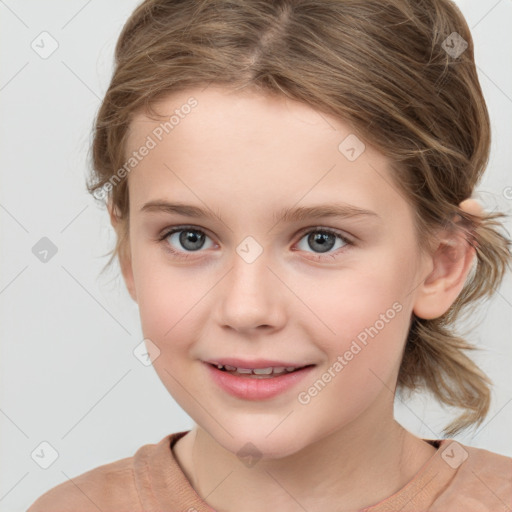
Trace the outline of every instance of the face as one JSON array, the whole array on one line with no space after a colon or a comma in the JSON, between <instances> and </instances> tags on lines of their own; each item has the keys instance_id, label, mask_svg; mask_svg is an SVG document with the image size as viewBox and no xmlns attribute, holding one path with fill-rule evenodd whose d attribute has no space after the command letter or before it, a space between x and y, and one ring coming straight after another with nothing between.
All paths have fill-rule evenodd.
<instances>
[{"instance_id":1,"label":"face","mask_svg":"<svg viewBox=\"0 0 512 512\"><path fill-rule=\"evenodd\" d=\"M412 210L393 184L387 160L367 143L365 149L346 123L281 97L209 87L174 94L160 103L157 110L174 116L172 128L139 114L133 119L127 149L145 154L128 175L130 214L130 260L124 273L128 288L139 307L143 333L160 351L153 364L165 387L194 421L233 454L250 441L266 457L283 457L360 421L374 411L392 413L393 391L415 300L415 289L424 273L414 232ZM306 367L280 376L235 376L208 363L220 362L241 368ZM179 209L168 205L178 203L190 207ZM354 215L355 208L368 211Z\"/></svg>"}]
</instances>

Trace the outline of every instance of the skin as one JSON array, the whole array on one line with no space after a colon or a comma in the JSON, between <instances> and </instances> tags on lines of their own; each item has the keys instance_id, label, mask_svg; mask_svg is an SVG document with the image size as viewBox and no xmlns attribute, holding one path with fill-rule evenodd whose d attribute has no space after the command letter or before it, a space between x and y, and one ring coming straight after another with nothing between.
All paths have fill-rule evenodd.
<instances>
[{"instance_id":1,"label":"skin","mask_svg":"<svg viewBox=\"0 0 512 512\"><path fill-rule=\"evenodd\" d=\"M439 232L439 245L434 254L420 254L415 236L411 207L393 185L386 158L370 146L352 163L337 148L352 131L346 123L289 99L210 86L177 93L161 101L158 110L169 115L192 95L199 103L128 175L130 210L129 251L121 266L127 288L139 307L143 332L161 351L152 364L168 391L197 425L173 447L175 456L194 489L216 510L256 512L272 510L311 511L348 511L375 504L401 489L434 453L435 449L400 426L393 418L394 388L412 313L422 318L440 317L460 294L473 260L475 249L444 232ZM316 364L312 377L277 397L259 402L234 398L215 386L201 361L223 356L294 361ZM300 404L296 396L324 374L365 328L374 324L396 302L403 308L307 405ZM374 211L379 217L307 219L299 222L275 222L272 215L283 207L320 205L327 202L346 203ZM140 211L144 203L154 200L180 201L219 213L221 219L193 218L175 214ZM127 146L128 154L140 147L159 123L140 113L134 117ZM195 252L179 243L179 233L157 241L169 227L191 225L206 235L204 246ZM349 246L339 238L326 254L308 242L308 229L331 228L355 243ZM264 249L261 255L250 265L236 253L236 247L249 235ZM248 441L255 445L263 457L249 468L235 455ZM190 258L177 259L165 248L170 246ZM478 205L471 201L460 205L477 212ZM119 230L119 222L110 208L112 225Z\"/></svg>"}]
</instances>

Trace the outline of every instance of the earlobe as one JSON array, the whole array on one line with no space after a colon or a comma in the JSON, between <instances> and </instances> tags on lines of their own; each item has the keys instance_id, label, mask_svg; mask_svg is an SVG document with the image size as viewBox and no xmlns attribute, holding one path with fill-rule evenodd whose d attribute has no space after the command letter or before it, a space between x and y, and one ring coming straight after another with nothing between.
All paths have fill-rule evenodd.
<instances>
[{"instance_id":1,"label":"earlobe","mask_svg":"<svg viewBox=\"0 0 512 512\"><path fill-rule=\"evenodd\" d=\"M134 281L131 257L131 253L129 245L129 239L127 238L119 248L118 259L125 284L130 295L135 302L137 302L136 291ZM110 201L107 206L112 226L116 232L116 235L119 239L123 237L121 230L121 224L115 212Z\"/></svg>"},{"instance_id":2,"label":"earlobe","mask_svg":"<svg viewBox=\"0 0 512 512\"><path fill-rule=\"evenodd\" d=\"M453 231L448 230L443 233L447 238L440 238L441 242L432 257L428 259L429 266L433 264L433 269L422 283L417 292L413 310L416 316L425 319L432 319L440 317L448 310L459 295L473 266L478 242L474 239L471 244L466 237L468 233L464 228ZM483 217L484 210L478 201L468 198L459 204L459 209L475 217ZM452 220L456 224L463 220L459 214Z\"/></svg>"},{"instance_id":3,"label":"earlobe","mask_svg":"<svg viewBox=\"0 0 512 512\"><path fill-rule=\"evenodd\" d=\"M136 292L134 282L131 260L130 255L120 258L120 263L121 269L126 286L129 293L133 300L137 302Z\"/></svg>"},{"instance_id":4,"label":"earlobe","mask_svg":"<svg viewBox=\"0 0 512 512\"><path fill-rule=\"evenodd\" d=\"M107 208L109 215L111 224L116 232L117 232L119 221L117 216L115 212L114 211L114 207L111 201L110 200L107 204Z\"/></svg>"},{"instance_id":5,"label":"earlobe","mask_svg":"<svg viewBox=\"0 0 512 512\"><path fill-rule=\"evenodd\" d=\"M467 241L461 233L456 237L442 240L432 258L433 268L417 290L413 311L416 316L425 319L433 319L442 316L450 307L459 295L463 288L474 261L475 250Z\"/></svg>"}]
</instances>

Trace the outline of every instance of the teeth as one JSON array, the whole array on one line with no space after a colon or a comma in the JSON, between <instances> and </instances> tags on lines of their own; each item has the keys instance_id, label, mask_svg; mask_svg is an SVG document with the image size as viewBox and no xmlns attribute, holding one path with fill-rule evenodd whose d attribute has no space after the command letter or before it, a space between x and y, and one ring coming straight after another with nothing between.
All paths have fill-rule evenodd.
<instances>
[{"instance_id":1,"label":"teeth","mask_svg":"<svg viewBox=\"0 0 512 512\"><path fill-rule=\"evenodd\" d=\"M255 369L253 371L254 374L259 375L267 375L271 374L273 370L272 369L271 367L267 368Z\"/></svg>"},{"instance_id":2,"label":"teeth","mask_svg":"<svg viewBox=\"0 0 512 512\"><path fill-rule=\"evenodd\" d=\"M221 370L224 369L229 372L235 372L242 374L266 375L270 375L272 374L277 375L282 374L286 372L290 372L295 371L298 367L272 367L253 369L233 367L234 366L216 364L217 368Z\"/></svg>"}]
</instances>

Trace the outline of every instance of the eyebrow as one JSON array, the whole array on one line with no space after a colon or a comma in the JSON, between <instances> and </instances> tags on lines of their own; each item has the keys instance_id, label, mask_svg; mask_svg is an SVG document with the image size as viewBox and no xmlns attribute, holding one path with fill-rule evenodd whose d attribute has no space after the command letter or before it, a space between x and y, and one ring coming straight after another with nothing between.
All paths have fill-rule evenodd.
<instances>
[{"instance_id":1,"label":"eyebrow","mask_svg":"<svg viewBox=\"0 0 512 512\"><path fill-rule=\"evenodd\" d=\"M330 217L350 218L353 217L373 217L377 219L382 219L376 212L358 207L348 204L327 203L315 206L291 208L284 208L274 214L273 218L276 223L281 222L297 222L310 219ZM221 216L216 216L213 212L204 210L196 206L180 203L172 203L160 200L148 202L141 207L140 212L158 212L174 214L197 218L205 218L212 219Z\"/></svg>"}]
</instances>

